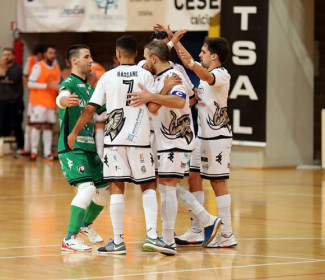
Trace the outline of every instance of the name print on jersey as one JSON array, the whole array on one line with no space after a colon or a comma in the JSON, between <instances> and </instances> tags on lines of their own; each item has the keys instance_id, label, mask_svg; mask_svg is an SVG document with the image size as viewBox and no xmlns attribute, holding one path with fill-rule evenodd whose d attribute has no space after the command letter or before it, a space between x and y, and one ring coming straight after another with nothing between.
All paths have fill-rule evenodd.
<instances>
[{"instance_id":1,"label":"name print on jersey","mask_svg":"<svg viewBox=\"0 0 325 280\"><path fill-rule=\"evenodd\" d=\"M111 141L113 141L123 128L125 121L124 112L123 108L122 108L111 111L107 116L107 118L105 128L105 136L107 136L109 135L111 139Z\"/></svg>"},{"instance_id":2,"label":"name print on jersey","mask_svg":"<svg viewBox=\"0 0 325 280\"><path fill-rule=\"evenodd\" d=\"M185 114L178 118L177 117L175 113L176 112L170 111L172 115L172 119L170 123L168 128L167 128L162 124L161 132L166 138L171 139L181 138L185 138L187 142L188 145L193 139L194 134L190 127L191 121L189 114Z\"/></svg>"}]
</instances>

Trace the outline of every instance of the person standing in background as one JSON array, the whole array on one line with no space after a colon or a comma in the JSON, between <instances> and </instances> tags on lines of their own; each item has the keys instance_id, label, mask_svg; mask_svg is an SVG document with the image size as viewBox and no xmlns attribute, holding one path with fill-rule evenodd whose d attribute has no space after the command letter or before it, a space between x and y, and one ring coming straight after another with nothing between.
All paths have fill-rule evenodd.
<instances>
[{"instance_id":1,"label":"person standing in background","mask_svg":"<svg viewBox=\"0 0 325 280\"><path fill-rule=\"evenodd\" d=\"M43 44L38 44L34 47L33 52L33 54L28 57L24 66L23 71L23 81L26 87L27 87L28 81L28 77L30 76L32 69L35 64L43 59L44 47L46 46ZM31 136L32 126L30 122L31 108L31 107L28 101L27 110L27 123L25 127L24 136L24 149L22 150L18 150L18 155L28 156L30 155L31 147Z\"/></svg>"},{"instance_id":2,"label":"person standing in background","mask_svg":"<svg viewBox=\"0 0 325 280\"><path fill-rule=\"evenodd\" d=\"M43 156L45 161L52 161L53 159L51 148L53 135L53 127L56 118L55 114L56 104L56 100L60 79L60 69L57 63L54 63L56 56L56 47L49 45L45 48L44 59L34 65L28 81L28 86L30 90L30 102L32 107L31 114L31 122L33 126L32 131L32 146L30 160L36 160L37 156L40 137L42 127L43 125Z\"/></svg>"},{"instance_id":3,"label":"person standing in background","mask_svg":"<svg viewBox=\"0 0 325 280\"><path fill-rule=\"evenodd\" d=\"M23 99L23 90L22 69L20 65L14 62L14 50L11 48L4 48L2 54L0 61L0 136L9 136L13 129L16 139L18 151L22 150L24 146L24 140L22 126L24 106Z\"/></svg>"}]
</instances>

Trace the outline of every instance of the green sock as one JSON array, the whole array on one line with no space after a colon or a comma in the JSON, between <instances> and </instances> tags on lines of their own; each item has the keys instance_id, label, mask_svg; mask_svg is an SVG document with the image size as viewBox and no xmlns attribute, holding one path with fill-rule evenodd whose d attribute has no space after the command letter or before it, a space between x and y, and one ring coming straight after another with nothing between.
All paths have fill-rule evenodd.
<instances>
[{"instance_id":1,"label":"green sock","mask_svg":"<svg viewBox=\"0 0 325 280\"><path fill-rule=\"evenodd\" d=\"M66 239L67 240L69 240L73 234L78 234L83 220L85 216L85 211L86 210L79 207L71 205L70 208L70 217L68 229L68 233Z\"/></svg>"},{"instance_id":2,"label":"green sock","mask_svg":"<svg viewBox=\"0 0 325 280\"><path fill-rule=\"evenodd\" d=\"M93 222L97 217L103 209L105 207L94 203L92 200L86 210L85 216L83 220L82 225L83 227L87 226Z\"/></svg>"}]
</instances>

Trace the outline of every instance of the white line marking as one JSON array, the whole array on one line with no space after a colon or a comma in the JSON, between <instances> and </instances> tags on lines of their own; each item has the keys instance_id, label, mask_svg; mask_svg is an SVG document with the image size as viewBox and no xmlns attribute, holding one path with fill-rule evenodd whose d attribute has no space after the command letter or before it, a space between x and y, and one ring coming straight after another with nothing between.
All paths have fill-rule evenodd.
<instances>
[{"instance_id":1,"label":"white line marking","mask_svg":"<svg viewBox=\"0 0 325 280\"><path fill-rule=\"evenodd\" d=\"M196 269L170 270L172 271L151 272L137 273L129 274L125 274L111 275L101 276L82 278L68 278L71 279L77 280L94 279L112 278L121 277L139 276L152 275L166 274L173 273L192 272L199 271L207 271L216 270L231 269L238 268L257 267L267 266L286 265L299 264L308 263L312 263L317 261L303 261L301 262L292 262L280 263L262 264L242 265L235 266L217 267L204 268ZM323 261L319 261L317 262L321 262Z\"/></svg>"}]
</instances>

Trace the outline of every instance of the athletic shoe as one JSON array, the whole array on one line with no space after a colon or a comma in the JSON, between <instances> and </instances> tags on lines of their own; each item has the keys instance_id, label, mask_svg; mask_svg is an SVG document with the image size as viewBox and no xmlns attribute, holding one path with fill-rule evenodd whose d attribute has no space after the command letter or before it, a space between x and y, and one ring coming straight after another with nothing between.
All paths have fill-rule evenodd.
<instances>
[{"instance_id":1,"label":"athletic shoe","mask_svg":"<svg viewBox=\"0 0 325 280\"><path fill-rule=\"evenodd\" d=\"M48 156L44 156L43 161L48 162L52 162L54 159L52 155L46 155Z\"/></svg>"},{"instance_id":2,"label":"athletic shoe","mask_svg":"<svg viewBox=\"0 0 325 280\"><path fill-rule=\"evenodd\" d=\"M177 245L187 245L202 244L204 237L202 230L198 232L196 232L191 228L192 229L188 229L183 235L179 236L175 236L175 241Z\"/></svg>"},{"instance_id":3,"label":"athletic shoe","mask_svg":"<svg viewBox=\"0 0 325 280\"><path fill-rule=\"evenodd\" d=\"M177 254L176 243L173 243L169 245L165 244L167 245L165 246L163 251L160 251L160 253L161 253L168 256L172 256Z\"/></svg>"},{"instance_id":4,"label":"athletic shoe","mask_svg":"<svg viewBox=\"0 0 325 280\"><path fill-rule=\"evenodd\" d=\"M238 243L237 242L233 234L229 235L228 237L224 234L223 233L219 233L212 241L211 243L207 245L207 247L212 248L228 248L237 246Z\"/></svg>"},{"instance_id":5,"label":"athletic shoe","mask_svg":"<svg viewBox=\"0 0 325 280\"><path fill-rule=\"evenodd\" d=\"M155 239L151 238L147 236L147 237L144 244L143 243L142 249L143 251L152 252L157 252L164 253L167 255L174 255L176 250L176 246L175 244L175 248L172 248L168 245L161 239L158 237Z\"/></svg>"},{"instance_id":6,"label":"athletic shoe","mask_svg":"<svg viewBox=\"0 0 325 280\"><path fill-rule=\"evenodd\" d=\"M35 161L37 157L37 154L35 153L31 153L30 158L31 161Z\"/></svg>"},{"instance_id":7,"label":"athletic shoe","mask_svg":"<svg viewBox=\"0 0 325 280\"><path fill-rule=\"evenodd\" d=\"M81 251L85 252L93 250L92 249L92 248L84 244L84 241L80 238L79 238L77 234L75 234L68 240L67 240L64 238L62 242L61 249L65 251Z\"/></svg>"},{"instance_id":8,"label":"athletic shoe","mask_svg":"<svg viewBox=\"0 0 325 280\"><path fill-rule=\"evenodd\" d=\"M216 217L213 224L208 226L204 227L204 240L202 244L203 247L207 247L207 246L214 238L217 234L222 222L220 218Z\"/></svg>"},{"instance_id":9,"label":"athletic shoe","mask_svg":"<svg viewBox=\"0 0 325 280\"><path fill-rule=\"evenodd\" d=\"M90 242L95 243L101 243L103 242L103 238L95 231L92 224L87 225L89 226L81 227L79 232L87 236Z\"/></svg>"},{"instance_id":10,"label":"athletic shoe","mask_svg":"<svg viewBox=\"0 0 325 280\"><path fill-rule=\"evenodd\" d=\"M102 247L98 248L98 253L101 254L115 254L119 255L126 254L126 249L124 241L117 245L114 243L113 239L109 239L112 240L104 247Z\"/></svg>"},{"instance_id":11,"label":"athletic shoe","mask_svg":"<svg viewBox=\"0 0 325 280\"><path fill-rule=\"evenodd\" d=\"M24 149L18 149L17 151L17 155L22 156L30 156L30 152L29 152Z\"/></svg>"}]
</instances>

